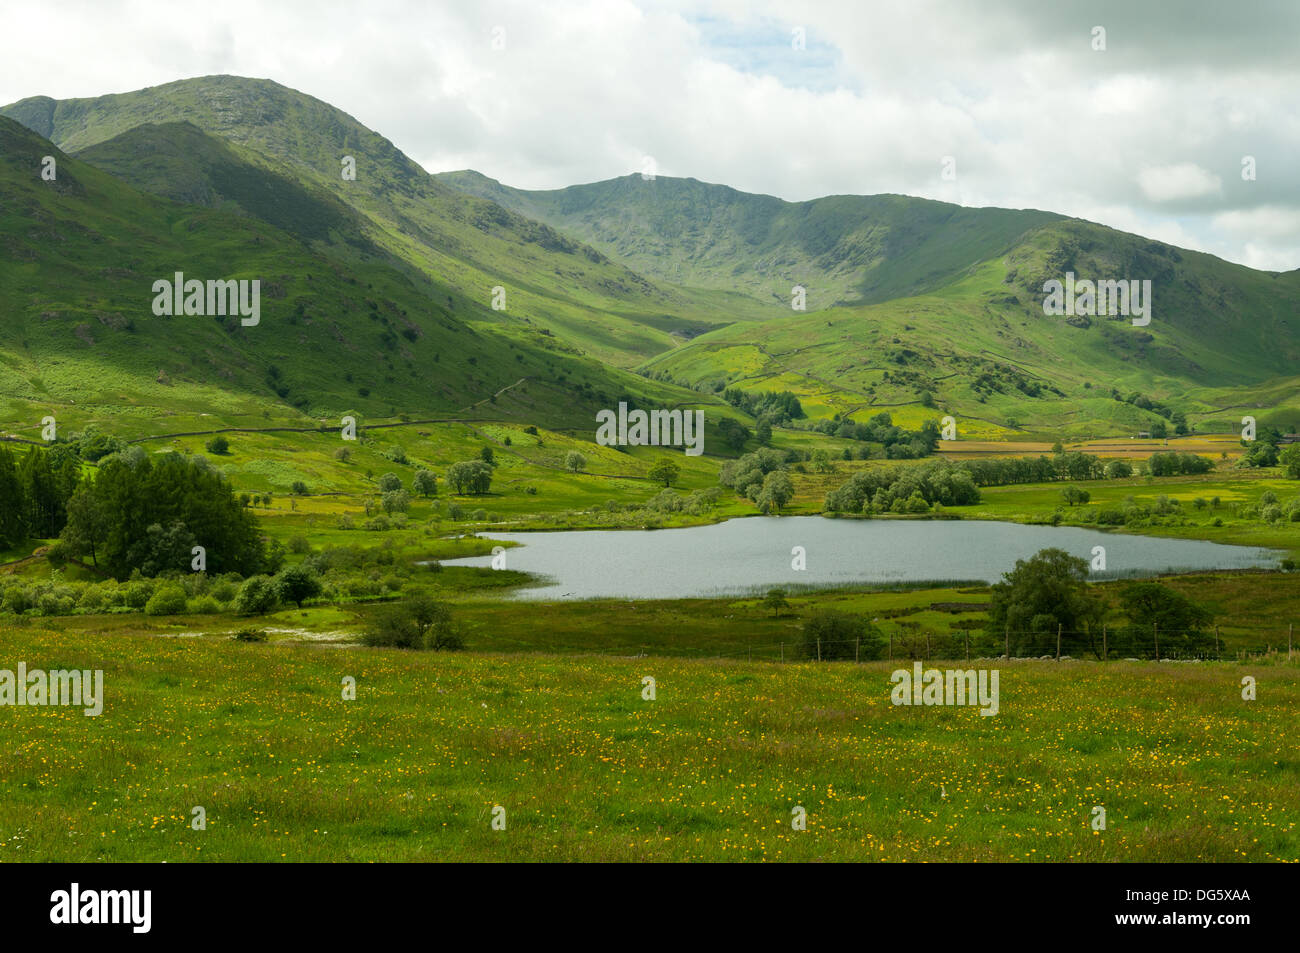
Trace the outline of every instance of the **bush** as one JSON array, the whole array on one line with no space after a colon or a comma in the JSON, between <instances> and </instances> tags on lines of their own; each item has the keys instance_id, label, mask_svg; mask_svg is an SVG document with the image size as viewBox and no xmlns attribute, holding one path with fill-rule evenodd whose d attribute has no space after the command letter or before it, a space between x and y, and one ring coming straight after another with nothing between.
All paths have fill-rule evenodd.
<instances>
[{"instance_id":1,"label":"bush","mask_svg":"<svg viewBox=\"0 0 1300 953\"><path fill-rule=\"evenodd\" d=\"M234 610L243 615L262 615L275 609L279 603L279 597L276 585L267 576L254 576L245 581L234 601Z\"/></svg>"},{"instance_id":2,"label":"bush","mask_svg":"<svg viewBox=\"0 0 1300 953\"><path fill-rule=\"evenodd\" d=\"M878 630L873 626L867 625L862 617L834 610L817 610L803 624L803 648L807 658L827 660L853 659L857 650L860 658L869 659L879 658L882 652L883 640Z\"/></svg>"},{"instance_id":3,"label":"bush","mask_svg":"<svg viewBox=\"0 0 1300 953\"><path fill-rule=\"evenodd\" d=\"M205 447L207 451L215 455L223 455L228 453L229 443L225 436L217 435L211 438L206 442Z\"/></svg>"},{"instance_id":4,"label":"bush","mask_svg":"<svg viewBox=\"0 0 1300 953\"><path fill-rule=\"evenodd\" d=\"M185 612L187 607L187 599L183 588L177 585L166 585L159 588L148 601L144 610L146 615L156 616L181 614Z\"/></svg>"},{"instance_id":5,"label":"bush","mask_svg":"<svg viewBox=\"0 0 1300 953\"><path fill-rule=\"evenodd\" d=\"M142 580L134 580L126 586L125 604L134 609L144 609L154 593L154 585L150 582Z\"/></svg>"},{"instance_id":6,"label":"bush","mask_svg":"<svg viewBox=\"0 0 1300 953\"><path fill-rule=\"evenodd\" d=\"M187 611L192 614L215 614L221 612L222 608L221 604L214 598L210 595L204 595L189 601Z\"/></svg>"},{"instance_id":7,"label":"bush","mask_svg":"<svg viewBox=\"0 0 1300 953\"><path fill-rule=\"evenodd\" d=\"M362 640L367 646L439 651L444 650L451 651L464 649L464 641L458 625L454 622L448 605L421 596L382 609L362 633Z\"/></svg>"},{"instance_id":8,"label":"bush","mask_svg":"<svg viewBox=\"0 0 1300 953\"><path fill-rule=\"evenodd\" d=\"M304 601L319 596L322 589L321 579L314 572L305 566L300 565L283 569L275 578L274 582L276 594L280 600L295 603L300 609Z\"/></svg>"},{"instance_id":9,"label":"bush","mask_svg":"<svg viewBox=\"0 0 1300 953\"><path fill-rule=\"evenodd\" d=\"M236 632L232 637L234 640L249 643L263 643L268 641L268 635L265 631L251 627L245 627Z\"/></svg>"}]
</instances>

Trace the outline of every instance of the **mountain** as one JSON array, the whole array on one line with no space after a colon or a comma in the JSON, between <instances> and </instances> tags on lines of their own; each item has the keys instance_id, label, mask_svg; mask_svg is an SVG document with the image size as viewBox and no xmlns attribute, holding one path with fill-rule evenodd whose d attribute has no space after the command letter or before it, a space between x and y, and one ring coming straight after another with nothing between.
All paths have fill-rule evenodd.
<instances>
[{"instance_id":1,"label":"mountain","mask_svg":"<svg viewBox=\"0 0 1300 953\"><path fill-rule=\"evenodd\" d=\"M222 209L259 218L310 243L339 244L362 253L377 255L380 251L365 235L365 218L323 188L303 185L286 175L260 164L255 153L207 134L188 121L171 123L147 123L74 153L77 157L143 190L181 203Z\"/></svg>"},{"instance_id":2,"label":"mountain","mask_svg":"<svg viewBox=\"0 0 1300 953\"><path fill-rule=\"evenodd\" d=\"M818 415L893 412L914 424L938 411L964 417L967 431L993 436L1024 428L1082 436L1148 429L1161 416L1141 403L1167 403L1204 427L1226 430L1245 413L1289 424L1300 419L1300 272L1266 273L1084 221L1041 211L963 207L904 196L836 196L796 203L687 179L635 175L551 191L518 191L472 171L440 174L443 182L541 220L648 276L708 288L731 287L769 305L770 318L711 331L643 363L642 373L695 388L791 389ZM1081 278L1151 280L1156 314L1150 327L1133 327L1127 317L1048 317L1043 311L1045 281L1064 280L1068 271ZM790 308L794 284L807 288L807 312Z\"/></svg>"},{"instance_id":3,"label":"mountain","mask_svg":"<svg viewBox=\"0 0 1300 953\"><path fill-rule=\"evenodd\" d=\"M868 416L884 410L911 424L943 414L954 414L964 435L994 438L1015 430L1083 438L1146 430L1164 415L1143 407L1143 401L1169 405L1201 430L1237 430L1245 413L1290 429L1300 418L1300 272L1265 273L1086 222L1068 220L1037 228L1006 253L972 267L962 279L927 294L731 326L705 335L644 364L643 372L666 381L713 390L728 386L795 391L814 414ZM1135 328L1128 317L1062 317L1043 314L1043 283L1070 271L1081 277L1151 278L1154 307L1150 325Z\"/></svg>"},{"instance_id":4,"label":"mountain","mask_svg":"<svg viewBox=\"0 0 1300 953\"><path fill-rule=\"evenodd\" d=\"M416 271L453 289L452 308L476 320L550 331L605 362L629 367L674 345L674 334L687 337L735 318L745 307L736 295L691 293L657 285L585 244L501 206L446 186L425 172L387 140L329 104L271 81L212 75L110 96L58 101L36 96L0 109L64 149L123 174L140 187L176 197L175 187L143 166L181 159L199 191L239 205L261 186L256 181L236 182L213 175L230 156L186 157L180 142L194 135L172 125L184 122L230 146L230 151L269 174L292 181L315 202L292 201L289 208L312 206L306 225L330 206L317 197L322 192L356 212L363 238ZM173 139L172 157L159 160L155 142L160 134ZM505 310L490 308L495 288L505 289ZM355 179L344 178L344 160L355 162ZM271 215L272 211L255 202L254 214ZM145 126L173 127L149 132Z\"/></svg>"},{"instance_id":5,"label":"mountain","mask_svg":"<svg viewBox=\"0 0 1300 953\"><path fill-rule=\"evenodd\" d=\"M1033 228L1063 219L1054 213L990 208L975 209L899 195L833 196L795 203L689 179L658 176L648 180L638 174L550 191L515 190L473 171L440 174L440 181L547 223L647 276L687 286L740 291L767 304L789 309L793 285L807 287L809 311L847 303L872 303L934 290L958 278L967 268L1004 251Z\"/></svg>"},{"instance_id":6,"label":"mountain","mask_svg":"<svg viewBox=\"0 0 1300 953\"><path fill-rule=\"evenodd\" d=\"M70 177L56 184L31 179L30 155L10 171L19 202L4 209L15 261L42 263L73 236L86 239L44 285L17 269L4 283L23 278L9 302L25 316L5 331L17 350L0 371L18 389L49 385L22 361L76 352L65 337L27 350L35 315L77 313L75 340L96 336L97 314L139 314L138 290L94 281L124 267L135 282L168 274L193 255L221 274L273 274L295 320L327 323L338 345L364 354L343 387L319 337L299 332L297 348L277 338L278 358L246 347L219 381L203 348L242 346L245 328L211 341L165 336L108 363L133 366L134 400L155 387L151 360L160 378L177 376L148 354L169 346L189 380L260 394L289 407L337 409L352 398L397 411L473 405L524 376L528 385L502 394L501 415L529 392L530 408L577 420L592 401L641 392L675 404L729 387L795 391L812 417L889 411L909 425L950 412L967 435L1025 432L1082 436L1133 432L1177 411L1201 428L1227 429L1247 413L1291 427L1300 414L1300 272L1266 273L1052 212L962 207L903 196L834 196L796 204L689 179L627 177L547 192L519 191L470 171L429 176L387 140L329 104L270 81L216 75L90 100L27 99L0 110L40 134L23 148L71 151ZM1043 284L1071 272L1082 278L1151 280L1155 318L1144 328L1124 317L1045 315ZM100 205L78 208L74 184L92 183ZM331 276L328 299L302 284L306 274ZM789 307L794 284L807 288L807 312ZM59 244L40 243L51 215L58 223ZM111 213L114 204L145 209L140 218ZM132 264L123 266L107 252L115 246Z\"/></svg>"},{"instance_id":7,"label":"mountain","mask_svg":"<svg viewBox=\"0 0 1300 953\"><path fill-rule=\"evenodd\" d=\"M463 321L448 303L447 288L417 281L378 258L349 264L243 210L181 204L145 192L65 152L19 123L0 117L0 236L5 264L0 271L0 418L15 429L35 431L42 416L53 415L63 429L94 420L131 419L136 430L154 428L167 416L275 419L313 417L336 420L340 415L455 414L491 398L493 415L586 424L592 417L586 407L603 406L628 388L652 389L662 401L665 388L605 366L542 334L524 334L508 326ZM156 316L153 283L180 271L188 278L260 281L260 322L246 327L237 316ZM258 196L259 180L235 166L236 194L251 202ZM332 209L340 235L356 224L337 205L321 199L316 208ZM54 161L54 179L42 178L46 156ZM141 131L142 140L160 135L155 128ZM193 144L193 132L171 129ZM289 215L286 225L306 220Z\"/></svg>"}]
</instances>

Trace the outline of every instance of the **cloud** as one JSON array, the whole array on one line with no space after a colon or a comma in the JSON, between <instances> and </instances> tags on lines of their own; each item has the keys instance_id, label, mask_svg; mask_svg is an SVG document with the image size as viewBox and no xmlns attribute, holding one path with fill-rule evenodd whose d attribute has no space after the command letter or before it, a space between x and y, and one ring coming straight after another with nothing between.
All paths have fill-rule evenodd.
<instances>
[{"instance_id":1,"label":"cloud","mask_svg":"<svg viewBox=\"0 0 1300 953\"><path fill-rule=\"evenodd\" d=\"M795 200L830 194L896 192L968 204L1052 209L1124 228L1140 222L1151 236L1180 235L1185 245L1239 261L1300 264L1291 236L1236 231L1229 213L1300 206L1300 119L1292 108L1300 72L1293 39L1300 27L1300 5L1263 0L1244 11L1212 0L1176 2L941 0L865 5L858 0L721 0L554 0L532 2L296 2L104 2L16 6L6 14L8 68L0 78L0 102L32 95L93 96L217 72L270 78L332 103L384 135L431 172L470 167L516 187L555 188L639 171L649 154L662 174L689 176ZM1257 160L1257 180L1241 180L1241 159ZM1106 51L1093 50L1091 30L1106 27ZM955 158L956 180L940 177L944 156ZM795 26L806 31L803 50L790 43ZM493 29L504 29L504 49L492 49Z\"/></svg>"},{"instance_id":2,"label":"cloud","mask_svg":"<svg viewBox=\"0 0 1300 953\"><path fill-rule=\"evenodd\" d=\"M1222 190L1222 180L1217 176L1195 164L1190 162L1144 169L1139 173L1138 180L1143 194L1153 201L1158 202L1198 198L1219 194Z\"/></svg>"}]
</instances>

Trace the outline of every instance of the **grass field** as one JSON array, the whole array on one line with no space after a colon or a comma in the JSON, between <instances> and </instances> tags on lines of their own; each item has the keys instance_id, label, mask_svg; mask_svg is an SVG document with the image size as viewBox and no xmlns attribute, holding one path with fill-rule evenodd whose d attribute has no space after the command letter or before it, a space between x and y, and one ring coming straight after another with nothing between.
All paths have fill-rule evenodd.
<instances>
[{"instance_id":1,"label":"grass field","mask_svg":"<svg viewBox=\"0 0 1300 953\"><path fill-rule=\"evenodd\" d=\"M1300 706L1300 669L1280 664L1001 663L1000 712L984 718L974 708L896 707L889 702L889 663L781 664L626 658L424 654L149 637L70 635L23 628L5 633L6 655L35 668L102 668L107 701L99 718L66 708L0 708L8 754L0 763L0 859L76 861L298 860L469 860L1294 861L1300 859L1300 763L1292 736ZM1248 674L1258 679L1258 700L1242 701L1240 682ZM794 807L807 810L807 831L792 830ZM341 699L344 676L356 678L356 700ZM656 700L641 698L645 675L656 679ZM196 805L206 811L206 830L189 826ZM1095 806L1106 810L1106 830L1091 829ZM497 806L505 808L505 831L491 826Z\"/></svg>"}]
</instances>

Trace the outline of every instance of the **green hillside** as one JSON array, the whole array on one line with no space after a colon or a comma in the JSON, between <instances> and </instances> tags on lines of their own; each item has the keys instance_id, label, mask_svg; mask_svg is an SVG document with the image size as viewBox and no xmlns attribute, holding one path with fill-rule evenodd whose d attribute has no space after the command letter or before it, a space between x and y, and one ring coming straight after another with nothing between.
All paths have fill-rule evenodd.
<instances>
[{"instance_id":1,"label":"green hillside","mask_svg":"<svg viewBox=\"0 0 1300 953\"><path fill-rule=\"evenodd\" d=\"M1002 252L1033 227L1061 219L1059 215L1031 210L973 209L900 195L842 195L795 203L689 179L658 176L648 181L639 174L551 191L514 190L476 172L445 173L438 178L460 190L496 201L597 247L611 257L648 276L692 287L739 290L764 303L789 309L792 285L807 287L809 311L854 302L876 302L932 290L952 281L969 267Z\"/></svg>"},{"instance_id":2,"label":"green hillside","mask_svg":"<svg viewBox=\"0 0 1300 953\"><path fill-rule=\"evenodd\" d=\"M217 75L89 100L27 99L0 110L138 190L168 199L134 228L177 236L177 220L256 233L312 257L314 270L383 287L389 306L343 293L329 307L373 314L380 347L344 387L325 384L309 369L297 380L268 382L261 366L227 370L223 385L303 408L356 402L370 412L469 407L524 377L531 382L501 396L508 404L549 380L552 393L530 397L530 414L550 403L559 422L593 400L659 385L665 402L698 399L677 387L712 393L726 386L797 392L812 418L887 410L908 426L951 412L965 437L1027 433L1081 437L1135 433L1180 413L1195 428L1227 432L1246 413L1291 430L1300 422L1300 272L1273 275L1054 213L959 206L901 196L834 196L797 204L686 179L633 176L546 192L515 190L471 171L429 176L388 141L330 105L269 81ZM1080 277L1151 280L1156 304L1151 326L1134 328L1127 318L1044 316L1042 283L1071 271ZM807 313L790 310L790 288L797 283L808 288ZM108 313L88 284L82 297L63 302ZM173 371L151 357L144 389ZM283 370L306 357L288 348L275 365ZM354 182L340 174L345 155L357 161ZM504 311L489 307L497 286L507 294ZM639 385L610 368L639 369ZM396 319L430 323L405 332ZM276 261L285 282L298 273ZM350 349L362 346L341 329Z\"/></svg>"},{"instance_id":3,"label":"green hillside","mask_svg":"<svg viewBox=\"0 0 1300 953\"><path fill-rule=\"evenodd\" d=\"M302 190L313 196L322 189L359 214L365 239L455 291L449 306L476 319L548 330L606 362L628 367L673 345L673 332L690 335L733 318L737 296L690 294L656 285L584 244L489 201L467 195L436 181L385 139L334 107L268 80L215 76L181 81L124 94L73 100L27 99L0 110L72 153L89 149L87 159L125 176L141 188L177 197L155 144L160 135L173 141L160 152L187 167L181 178L200 182L193 192L241 205L258 193L267 170L300 186L276 224L303 227L292 215L310 204L308 238L316 239L329 203L300 201ZM181 143L194 135L176 127L118 138L145 125L188 123L238 149L240 157L261 165L261 181L249 174L234 182L211 173L229 166L186 157ZM492 288L505 288L506 309L491 310ZM343 158L355 159L355 180L343 178ZM254 214L272 216L263 202L252 202Z\"/></svg>"},{"instance_id":4,"label":"green hillside","mask_svg":"<svg viewBox=\"0 0 1300 953\"><path fill-rule=\"evenodd\" d=\"M678 393L573 353L543 333L513 327L466 323L449 307L446 289L434 295L382 261L345 264L264 221L231 211L179 204L143 193L64 152L18 123L0 117L0 236L6 263L0 274L0 420L8 431L31 438L45 415L54 415L65 432L91 419L138 432L162 429L161 417L191 425L198 418L277 420L310 416L329 420L350 412L372 417L425 413L447 415L490 404L496 417L520 416L551 424L588 424L592 407L602 406L629 387L671 403ZM237 316L154 316L152 282L179 271L191 278L261 280L261 321L246 328ZM50 155L58 162L54 181L41 179L42 157Z\"/></svg>"},{"instance_id":5,"label":"green hillside","mask_svg":"<svg viewBox=\"0 0 1300 953\"><path fill-rule=\"evenodd\" d=\"M691 386L795 391L812 416L889 411L910 424L952 413L963 436L993 439L1014 431L1080 437L1135 433L1149 428L1163 417L1124 400L1135 392L1182 412L1197 429L1226 432L1237 427L1243 413L1290 430L1300 423L1300 321L1295 312L1300 286L1297 273L1275 276L1232 265L1202 254L1173 249L1087 223L1069 221L1038 230L1003 258L982 264L959 282L927 295L730 327L698 338L685 347L646 363L643 373ZM1154 316L1149 327L1133 327L1128 318L1063 318L1043 315L1041 286L1052 267L1090 274L1158 272ZM1218 306L1208 312L1199 302L1213 299Z\"/></svg>"},{"instance_id":6,"label":"green hillside","mask_svg":"<svg viewBox=\"0 0 1300 953\"><path fill-rule=\"evenodd\" d=\"M332 194L318 187L304 187L291 177L259 164L255 153L212 136L188 122L143 124L78 152L75 156L128 182L139 189L183 203L227 210L259 218L310 243L337 244L373 254L379 250L364 236L364 218Z\"/></svg>"}]
</instances>

